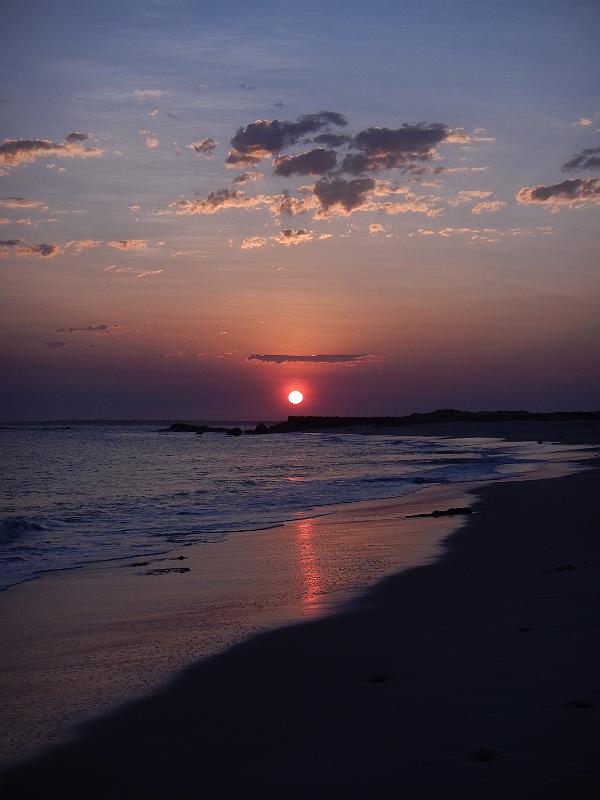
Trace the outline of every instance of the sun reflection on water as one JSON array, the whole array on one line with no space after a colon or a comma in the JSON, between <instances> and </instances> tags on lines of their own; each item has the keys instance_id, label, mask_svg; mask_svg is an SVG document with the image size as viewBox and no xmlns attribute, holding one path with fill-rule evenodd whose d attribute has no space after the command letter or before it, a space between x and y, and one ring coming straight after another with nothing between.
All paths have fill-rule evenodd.
<instances>
[{"instance_id":1,"label":"sun reflection on water","mask_svg":"<svg viewBox=\"0 0 600 800\"><path fill-rule=\"evenodd\" d=\"M297 530L299 549L299 565L304 589L302 601L305 611L309 614L315 613L320 604L320 599L323 588L319 565L315 549L315 539L316 533L313 519L298 521Z\"/></svg>"}]
</instances>

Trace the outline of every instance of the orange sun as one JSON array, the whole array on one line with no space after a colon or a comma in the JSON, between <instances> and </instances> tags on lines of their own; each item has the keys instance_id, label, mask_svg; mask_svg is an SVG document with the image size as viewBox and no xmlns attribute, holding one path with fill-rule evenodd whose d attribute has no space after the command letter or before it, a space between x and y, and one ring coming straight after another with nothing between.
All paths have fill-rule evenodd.
<instances>
[{"instance_id":1,"label":"orange sun","mask_svg":"<svg viewBox=\"0 0 600 800\"><path fill-rule=\"evenodd\" d=\"M289 402L295 405L302 403L303 399L303 394L297 390L293 390L288 394L288 398Z\"/></svg>"}]
</instances>

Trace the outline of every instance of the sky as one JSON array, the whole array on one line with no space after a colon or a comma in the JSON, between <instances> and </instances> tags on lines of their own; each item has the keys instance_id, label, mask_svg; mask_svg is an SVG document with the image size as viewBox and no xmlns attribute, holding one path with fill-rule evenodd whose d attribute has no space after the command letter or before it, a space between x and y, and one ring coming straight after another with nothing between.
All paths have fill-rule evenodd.
<instances>
[{"instance_id":1,"label":"sky","mask_svg":"<svg viewBox=\"0 0 600 800\"><path fill-rule=\"evenodd\" d=\"M600 79L597 40L600 6L596 1L415 2L193 2L189 0L54 1L7 4L0 33L0 235L1 419L122 418L276 420L291 413L357 415L402 414L439 408L561 410L600 408ZM304 392L304 403L293 408L286 399L292 388Z\"/></svg>"}]
</instances>

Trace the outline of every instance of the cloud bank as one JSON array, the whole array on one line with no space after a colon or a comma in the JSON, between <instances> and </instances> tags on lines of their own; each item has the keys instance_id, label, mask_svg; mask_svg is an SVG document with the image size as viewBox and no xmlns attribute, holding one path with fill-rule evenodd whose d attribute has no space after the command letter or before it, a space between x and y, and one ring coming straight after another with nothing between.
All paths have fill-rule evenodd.
<instances>
[{"instance_id":1,"label":"cloud bank","mask_svg":"<svg viewBox=\"0 0 600 800\"><path fill-rule=\"evenodd\" d=\"M300 355L270 354L263 355L252 354L246 359L250 362L282 364L289 363L307 363L330 364L347 364L364 362L372 357L365 354L334 354Z\"/></svg>"}]
</instances>

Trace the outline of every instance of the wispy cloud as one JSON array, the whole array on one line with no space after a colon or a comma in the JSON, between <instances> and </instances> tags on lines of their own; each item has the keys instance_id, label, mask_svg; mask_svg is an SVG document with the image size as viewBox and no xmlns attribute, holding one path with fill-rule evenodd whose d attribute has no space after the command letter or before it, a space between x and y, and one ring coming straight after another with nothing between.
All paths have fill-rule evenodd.
<instances>
[{"instance_id":1,"label":"wispy cloud","mask_svg":"<svg viewBox=\"0 0 600 800\"><path fill-rule=\"evenodd\" d=\"M507 203L503 201L497 200L488 200L476 204L471 210L471 213L475 215L479 215L483 213L493 213L499 210L507 205Z\"/></svg>"},{"instance_id":2,"label":"wispy cloud","mask_svg":"<svg viewBox=\"0 0 600 800\"><path fill-rule=\"evenodd\" d=\"M0 207L17 209L24 208L46 208L44 203L42 201L30 199L22 197L16 197L0 197Z\"/></svg>"},{"instance_id":3,"label":"wispy cloud","mask_svg":"<svg viewBox=\"0 0 600 800\"><path fill-rule=\"evenodd\" d=\"M147 240L129 239L131 240L114 240L107 242L107 245L112 248L116 249L129 251L130 250L138 250L147 248L148 244Z\"/></svg>"},{"instance_id":4,"label":"wispy cloud","mask_svg":"<svg viewBox=\"0 0 600 800\"><path fill-rule=\"evenodd\" d=\"M155 100L160 97L167 96L172 94L172 90L168 89L167 90L155 89L136 89L133 93L134 97L139 100Z\"/></svg>"},{"instance_id":5,"label":"wispy cloud","mask_svg":"<svg viewBox=\"0 0 600 800\"><path fill-rule=\"evenodd\" d=\"M95 334L100 334L102 335L107 334L121 327L117 324L113 324L101 323L99 324L92 324L85 326L64 327L57 329L56 333L67 333L72 334L76 333Z\"/></svg>"},{"instance_id":6,"label":"wispy cloud","mask_svg":"<svg viewBox=\"0 0 600 800\"><path fill-rule=\"evenodd\" d=\"M255 236L244 239L241 244L240 247L245 250L250 249L254 249L263 247L266 243L266 238L258 236Z\"/></svg>"}]
</instances>

